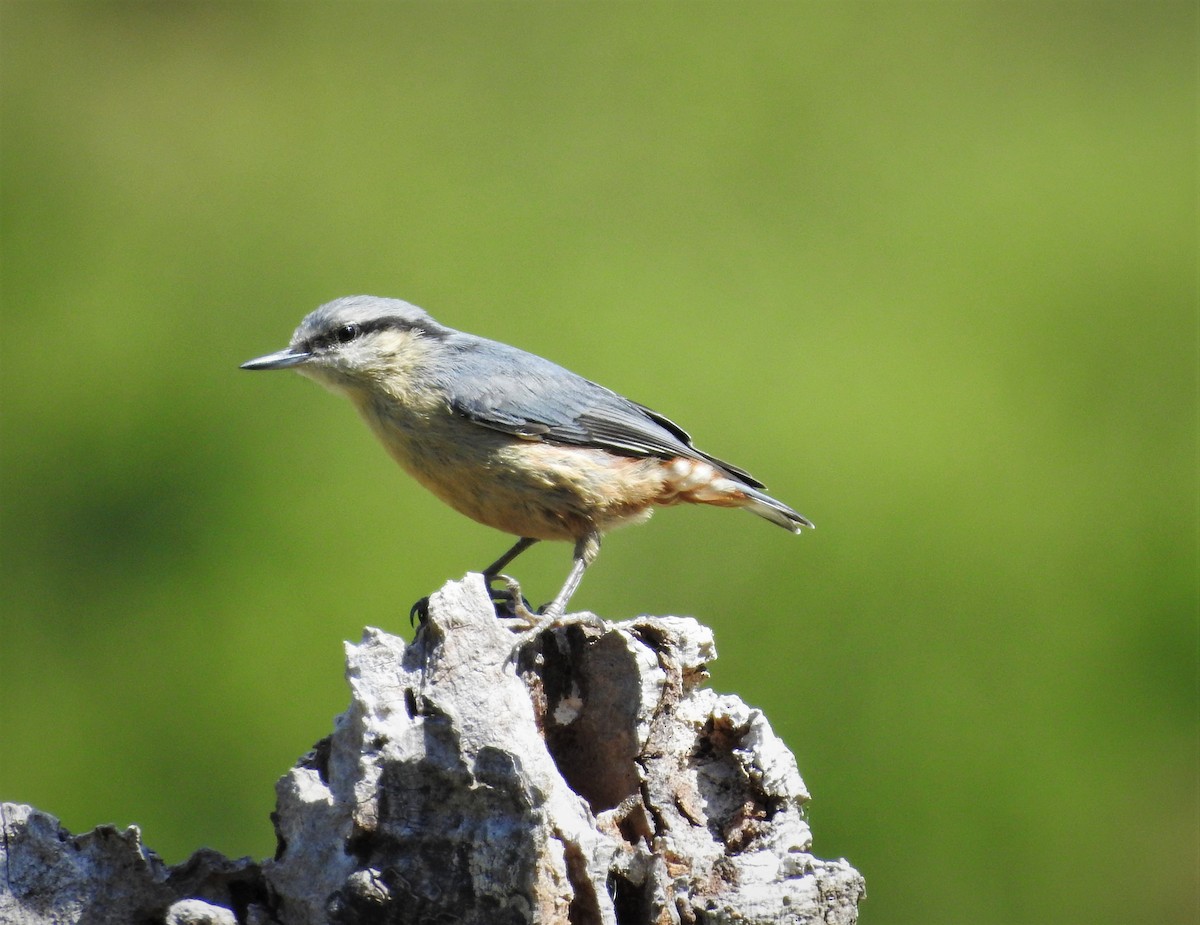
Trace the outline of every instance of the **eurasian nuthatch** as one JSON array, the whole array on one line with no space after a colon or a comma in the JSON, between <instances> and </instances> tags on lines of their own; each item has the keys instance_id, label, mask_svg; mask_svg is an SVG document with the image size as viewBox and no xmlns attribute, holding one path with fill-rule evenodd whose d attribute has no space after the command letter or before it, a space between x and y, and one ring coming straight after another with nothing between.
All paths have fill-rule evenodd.
<instances>
[{"instance_id":1,"label":"eurasian nuthatch","mask_svg":"<svg viewBox=\"0 0 1200 925\"><path fill-rule=\"evenodd\" d=\"M350 399L394 459L409 473L451 507L481 523L521 537L513 547L483 572L490 587L510 561L539 540L567 540L575 543L573 567L559 594L543 611L547 618L562 616L585 571L598 555L602 534L620 525L645 521L656 507L688 502L743 508L795 533L812 525L806 518L762 492L764 486L745 471L694 448L688 433L665 417L532 353L440 325L423 310L400 300L353 295L322 305L302 321L284 350L246 362L241 368L255 370L292 368ZM517 606L520 593L509 579Z\"/></svg>"}]
</instances>

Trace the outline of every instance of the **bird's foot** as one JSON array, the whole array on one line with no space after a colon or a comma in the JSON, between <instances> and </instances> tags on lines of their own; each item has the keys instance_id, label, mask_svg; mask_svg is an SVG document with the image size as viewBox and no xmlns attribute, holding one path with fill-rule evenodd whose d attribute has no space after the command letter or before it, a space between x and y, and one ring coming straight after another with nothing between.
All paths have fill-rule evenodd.
<instances>
[{"instance_id":1,"label":"bird's foot","mask_svg":"<svg viewBox=\"0 0 1200 925\"><path fill-rule=\"evenodd\" d=\"M534 622L524 625L512 625L513 630L519 630L514 640L511 658L515 661L526 648L548 631L571 626L583 626L602 633L606 630L607 625L602 618L587 612L568 614L563 613L551 604L544 607L540 613L534 617Z\"/></svg>"},{"instance_id":2,"label":"bird's foot","mask_svg":"<svg viewBox=\"0 0 1200 925\"><path fill-rule=\"evenodd\" d=\"M512 577L500 574L485 577L491 598L498 618L519 629L525 629L538 624L542 618L530 608L527 599L523 596L519 583ZM494 582L503 582L501 587L494 586Z\"/></svg>"},{"instance_id":3,"label":"bird's foot","mask_svg":"<svg viewBox=\"0 0 1200 925\"><path fill-rule=\"evenodd\" d=\"M524 630L538 625L548 618L532 610L527 599L523 596L519 583L512 577L500 574L485 577L490 595L497 617L514 629ZM428 618L430 602L430 596L423 596L412 605L409 612L410 624L424 624ZM503 583L500 587L495 586L496 582Z\"/></svg>"}]
</instances>

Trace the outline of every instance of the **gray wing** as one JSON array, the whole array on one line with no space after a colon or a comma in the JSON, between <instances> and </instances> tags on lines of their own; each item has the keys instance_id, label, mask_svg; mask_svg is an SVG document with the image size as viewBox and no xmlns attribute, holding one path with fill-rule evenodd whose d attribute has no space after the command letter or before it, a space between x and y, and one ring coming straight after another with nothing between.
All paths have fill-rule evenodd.
<instances>
[{"instance_id":1,"label":"gray wing","mask_svg":"<svg viewBox=\"0 0 1200 925\"><path fill-rule=\"evenodd\" d=\"M452 374L444 379L453 410L476 424L524 438L563 445L594 447L633 457L690 458L709 462L741 482L756 488L765 487L747 472L693 447L689 433L662 415L536 355L496 342L472 337L459 344Z\"/></svg>"}]
</instances>

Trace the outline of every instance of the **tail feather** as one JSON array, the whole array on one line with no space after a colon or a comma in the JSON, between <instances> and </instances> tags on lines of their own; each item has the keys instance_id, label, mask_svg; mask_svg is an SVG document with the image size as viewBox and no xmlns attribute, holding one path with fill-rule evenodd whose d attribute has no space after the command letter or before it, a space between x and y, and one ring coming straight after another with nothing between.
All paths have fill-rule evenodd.
<instances>
[{"instance_id":1,"label":"tail feather","mask_svg":"<svg viewBox=\"0 0 1200 925\"><path fill-rule=\"evenodd\" d=\"M724 466L720 470L712 463L685 457L677 457L661 465L660 474L664 481L664 490L656 502L661 504L694 503L743 508L794 533L799 533L803 527L814 528L813 524L806 518L762 491L763 486L756 481L740 478L740 471Z\"/></svg>"},{"instance_id":2,"label":"tail feather","mask_svg":"<svg viewBox=\"0 0 1200 925\"><path fill-rule=\"evenodd\" d=\"M786 505L753 488L743 487L742 490L747 500L740 505L747 510L794 533L800 533L803 527L816 528L812 522Z\"/></svg>"}]
</instances>

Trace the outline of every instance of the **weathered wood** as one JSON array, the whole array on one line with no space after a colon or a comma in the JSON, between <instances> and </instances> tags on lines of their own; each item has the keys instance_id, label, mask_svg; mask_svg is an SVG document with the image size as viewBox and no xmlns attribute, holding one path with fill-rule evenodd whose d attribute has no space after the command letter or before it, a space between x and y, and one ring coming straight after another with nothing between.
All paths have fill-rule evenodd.
<instances>
[{"instance_id":1,"label":"weathered wood","mask_svg":"<svg viewBox=\"0 0 1200 925\"><path fill-rule=\"evenodd\" d=\"M8 803L3 809L6 882L0 885L0 921L17 924L165 921L178 925L280 922L284 925L382 925L423 922L631 925L635 923L853 923L864 891L862 878L848 863L814 858L803 807L809 797L792 756L758 710L704 687L707 663L716 657L711 631L688 617L645 617L616 625L578 614L540 633L520 633L497 620L480 575L470 575L431 596L427 619L411 644L373 628L346 651L351 704L326 737L277 784L277 857L259 864L201 851L185 864L169 869L141 846L137 831L102 828L73 839L47 815Z\"/></svg>"}]
</instances>

